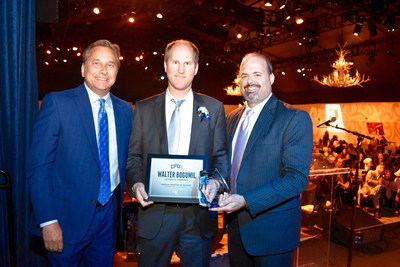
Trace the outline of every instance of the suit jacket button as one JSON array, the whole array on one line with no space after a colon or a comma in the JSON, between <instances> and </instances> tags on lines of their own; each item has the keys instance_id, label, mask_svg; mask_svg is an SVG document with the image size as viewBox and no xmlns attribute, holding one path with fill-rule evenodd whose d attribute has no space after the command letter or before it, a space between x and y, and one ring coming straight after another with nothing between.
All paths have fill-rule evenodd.
<instances>
[{"instance_id":1,"label":"suit jacket button","mask_svg":"<svg viewBox=\"0 0 400 267\"><path fill-rule=\"evenodd\" d=\"M100 174L96 174L96 177L99 178L102 176Z\"/></svg>"},{"instance_id":2,"label":"suit jacket button","mask_svg":"<svg viewBox=\"0 0 400 267\"><path fill-rule=\"evenodd\" d=\"M97 202L97 200L91 200L91 203L96 204Z\"/></svg>"}]
</instances>

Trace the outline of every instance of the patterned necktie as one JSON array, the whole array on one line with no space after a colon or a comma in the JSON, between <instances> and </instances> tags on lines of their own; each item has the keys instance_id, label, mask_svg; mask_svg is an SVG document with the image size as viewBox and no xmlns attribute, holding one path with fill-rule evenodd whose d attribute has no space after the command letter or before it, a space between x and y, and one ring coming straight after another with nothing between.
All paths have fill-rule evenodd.
<instances>
[{"instance_id":1,"label":"patterned necktie","mask_svg":"<svg viewBox=\"0 0 400 267\"><path fill-rule=\"evenodd\" d=\"M101 98L99 99L100 105L98 116L98 126L99 124L98 133L98 145L100 165L100 175L101 173L100 182L100 186L98 198L98 202L104 206L108 201L111 195L110 174L109 151L109 145L108 122L107 113L105 107L105 100Z\"/></svg>"},{"instance_id":2,"label":"patterned necktie","mask_svg":"<svg viewBox=\"0 0 400 267\"><path fill-rule=\"evenodd\" d=\"M235 149L234 154L232 160L230 176L230 190L232 194L237 193L236 188L236 183L237 177L242 159L244 151L246 146L246 142L249 134L250 134L249 129L249 122L250 118L254 112L251 108L247 113L245 119L243 120L237 133L236 141L234 151Z\"/></svg>"},{"instance_id":3,"label":"patterned necktie","mask_svg":"<svg viewBox=\"0 0 400 267\"><path fill-rule=\"evenodd\" d=\"M180 111L180 107L184 100L176 100L172 99L170 100L176 104L176 106L171 117L170 123L168 129L168 148L169 154L178 154L181 125Z\"/></svg>"}]
</instances>

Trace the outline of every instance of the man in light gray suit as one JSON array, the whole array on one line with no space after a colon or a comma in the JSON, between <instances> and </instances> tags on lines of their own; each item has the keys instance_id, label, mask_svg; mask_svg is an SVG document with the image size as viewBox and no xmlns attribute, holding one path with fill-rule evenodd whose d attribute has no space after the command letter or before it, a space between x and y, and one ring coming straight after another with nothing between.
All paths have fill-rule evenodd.
<instances>
[{"instance_id":1,"label":"man in light gray suit","mask_svg":"<svg viewBox=\"0 0 400 267\"><path fill-rule=\"evenodd\" d=\"M148 196L145 189L148 154L169 154L207 156L209 168L217 168L224 177L228 177L228 165L226 151L226 124L224 108L222 103L208 96L196 93L192 89L192 81L198 70L199 51L193 43L185 40L177 40L167 45L165 54L164 67L168 77L168 87L165 92L136 103L135 115L129 149L127 169L127 181L136 198L141 205L138 218L139 226L139 239L141 251L139 259L139 266L168 266L174 251L180 256L183 266L208 266L210 260L213 236L217 230L217 213L195 204L155 203L146 200ZM175 151L168 147L172 144L169 139L171 119L178 102L183 103L179 106L181 123L179 145Z\"/></svg>"},{"instance_id":2,"label":"man in light gray suit","mask_svg":"<svg viewBox=\"0 0 400 267\"><path fill-rule=\"evenodd\" d=\"M231 112L227 120L229 156L232 160L230 180L232 194L219 203L220 207L211 210L218 211L224 211L228 213L228 247L231 266L292 266L293 251L299 246L301 217L301 209L300 194L306 187L308 183L308 176L313 144L312 123L308 113L297 109L279 101L271 92L271 86L275 79L270 61L262 55L255 53L249 53L243 59L239 70L241 91L248 104Z\"/></svg>"}]
</instances>

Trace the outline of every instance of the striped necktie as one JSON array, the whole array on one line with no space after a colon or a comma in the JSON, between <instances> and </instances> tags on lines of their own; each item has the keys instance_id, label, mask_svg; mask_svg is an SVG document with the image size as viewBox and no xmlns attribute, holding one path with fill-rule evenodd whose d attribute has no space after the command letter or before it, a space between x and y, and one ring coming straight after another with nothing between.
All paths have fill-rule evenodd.
<instances>
[{"instance_id":1,"label":"striped necktie","mask_svg":"<svg viewBox=\"0 0 400 267\"><path fill-rule=\"evenodd\" d=\"M176 100L172 99L170 100L176 104L176 105L172 115L168 129L168 148L169 154L178 154L181 126L180 107L184 100Z\"/></svg>"},{"instance_id":2,"label":"striped necktie","mask_svg":"<svg viewBox=\"0 0 400 267\"><path fill-rule=\"evenodd\" d=\"M237 177L239 170L249 134L250 134L249 129L249 124L250 118L254 113L255 112L251 109L247 112L246 116L239 127L237 134L232 161L231 167L230 178L230 189L231 193L237 193L236 188Z\"/></svg>"},{"instance_id":3,"label":"striped necktie","mask_svg":"<svg viewBox=\"0 0 400 267\"><path fill-rule=\"evenodd\" d=\"M101 98L99 99L100 105L98 116L98 126L99 124L98 132L98 145L100 165L100 175L101 173L100 182L100 186L98 198L98 202L104 206L109 200L111 195L110 174L109 149L109 143L108 122L107 113L105 107L105 100Z\"/></svg>"}]
</instances>

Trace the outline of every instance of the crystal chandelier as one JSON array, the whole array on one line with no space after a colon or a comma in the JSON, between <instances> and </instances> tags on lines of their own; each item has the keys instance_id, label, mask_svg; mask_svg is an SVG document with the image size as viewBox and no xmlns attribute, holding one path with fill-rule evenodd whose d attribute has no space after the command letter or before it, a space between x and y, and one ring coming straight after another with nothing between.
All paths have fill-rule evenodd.
<instances>
[{"instance_id":1,"label":"crystal chandelier","mask_svg":"<svg viewBox=\"0 0 400 267\"><path fill-rule=\"evenodd\" d=\"M344 49L345 45L342 47L339 46L340 50L335 50L339 58L331 65L333 69L332 73L327 76L323 75L322 80L319 80L317 75L315 75L313 80L323 85L326 85L332 87L345 87L358 86L363 87L361 84L365 82L370 81L369 77L365 78L364 74L361 77L357 69L355 76L352 76L350 72L351 68L352 62L347 62L344 57L349 54L349 50Z\"/></svg>"},{"instance_id":2,"label":"crystal chandelier","mask_svg":"<svg viewBox=\"0 0 400 267\"><path fill-rule=\"evenodd\" d=\"M238 77L233 81L233 85L229 86L223 89L226 91L226 95L238 96L242 96L242 95L239 84L240 82L240 77Z\"/></svg>"}]
</instances>

